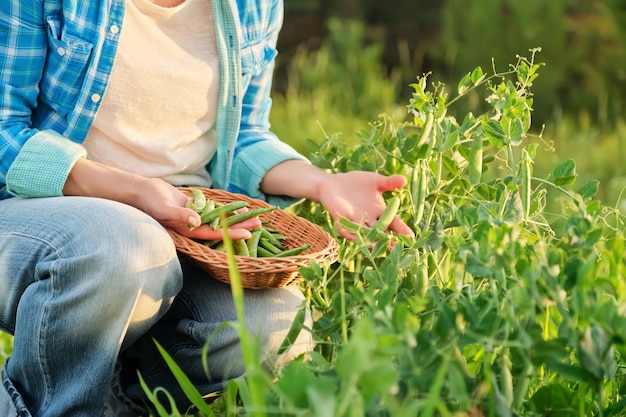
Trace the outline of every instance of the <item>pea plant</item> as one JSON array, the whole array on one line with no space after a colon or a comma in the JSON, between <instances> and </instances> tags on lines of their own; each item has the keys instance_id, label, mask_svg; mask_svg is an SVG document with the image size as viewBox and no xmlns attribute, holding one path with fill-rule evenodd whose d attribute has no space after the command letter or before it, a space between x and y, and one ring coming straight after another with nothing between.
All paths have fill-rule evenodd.
<instances>
[{"instance_id":1,"label":"pea plant","mask_svg":"<svg viewBox=\"0 0 626 417\"><path fill-rule=\"evenodd\" d=\"M303 270L304 288L315 320L310 330L318 343L309 360L294 360L278 374L271 398L280 415L327 416L615 416L626 414L624 362L626 347L624 222L620 212L594 199L600 184L594 180L577 185L576 163L571 160L560 162L546 178L533 175L533 160L542 149L541 133L531 134L532 86L542 65L536 62L538 48L503 70L487 74L479 67L463 77L453 93L442 83L429 84L429 73L417 78L408 107L409 121L396 122L385 114L360 133L357 144L349 144L338 136L328 136L311 159L317 165L335 173L357 169L407 176L409 186L386 197L400 199L398 213L415 231L416 239L357 228L355 241L342 241L339 261L331 266L315 265ZM320 206L307 201L296 207L297 213L335 232L332 222ZM484 113L454 116L454 103L465 98L484 101Z\"/></svg>"},{"instance_id":2,"label":"pea plant","mask_svg":"<svg viewBox=\"0 0 626 417\"><path fill-rule=\"evenodd\" d=\"M357 141L346 142L338 135L329 135L311 157L313 163L334 173L357 169L407 176L408 186L385 196L393 212L397 212L415 231L415 239L381 231L389 220L387 212L373 228L346 222L357 237L351 242L336 235L334 223L320 205L305 201L292 208L296 213L326 228L341 242L338 261L327 265L315 264L301 269L302 287L314 321L309 325L302 309L280 349L285 351L300 332L311 332L317 346L313 352L290 361L271 376L261 370L254 356L254 341L240 328L248 377L231 381L223 395L208 407L173 363L172 368L198 409L195 415L338 417L384 416L407 417L620 416L626 414L626 306L624 218L619 211L596 200L598 180L579 184L574 160L560 162L543 178L534 173L534 159L543 151L541 132L531 134L533 97L531 89L542 65L535 61L539 50L531 50L530 57L520 57L504 71L475 69L462 78L454 91L442 83L429 83L429 73L417 78L408 105L408 120L396 121L385 113L359 133ZM454 115L455 103L463 99L485 103L478 114ZM181 415L160 410L158 415Z\"/></svg>"}]
</instances>

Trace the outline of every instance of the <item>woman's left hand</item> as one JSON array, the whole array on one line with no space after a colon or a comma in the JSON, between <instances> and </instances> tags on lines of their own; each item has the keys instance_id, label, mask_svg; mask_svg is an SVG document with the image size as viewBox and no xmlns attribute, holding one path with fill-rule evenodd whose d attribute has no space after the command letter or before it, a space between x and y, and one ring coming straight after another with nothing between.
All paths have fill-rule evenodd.
<instances>
[{"instance_id":1,"label":"woman's left hand","mask_svg":"<svg viewBox=\"0 0 626 417\"><path fill-rule=\"evenodd\" d=\"M401 175L386 176L371 172L357 171L333 174L318 185L320 203L326 208L335 221L339 234L349 239L354 239L354 235L341 227L339 223L339 218L344 217L356 222L370 227L374 225L386 207L383 192L392 191L402 188L406 183L406 178ZM413 237L414 233L409 226L396 215L390 225L389 230L405 235Z\"/></svg>"},{"instance_id":2,"label":"woman's left hand","mask_svg":"<svg viewBox=\"0 0 626 417\"><path fill-rule=\"evenodd\" d=\"M274 195L287 195L299 198L306 198L322 204L335 221L339 234L349 239L355 239L354 235L341 227L339 223L340 216L356 222L372 227L386 208L383 193L400 189L406 184L406 178L399 174L387 176L372 172L360 171L354 171L343 173L329 173L307 162L299 160L287 160L275 166L267 172L261 184L261 188L264 193ZM413 237L413 231L396 215L388 229L394 232Z\"/></svg>"}]
</instances>

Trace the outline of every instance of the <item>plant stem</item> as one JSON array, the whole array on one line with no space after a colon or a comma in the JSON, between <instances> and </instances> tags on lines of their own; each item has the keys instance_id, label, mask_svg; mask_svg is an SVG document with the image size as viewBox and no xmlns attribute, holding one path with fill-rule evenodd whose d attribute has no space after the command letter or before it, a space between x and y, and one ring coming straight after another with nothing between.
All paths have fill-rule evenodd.
<instances>
[{"instance_id":1,"label":"plant stem","mask_svg":"<svg viewBox=\"0 0 626 417\"><path fill-rule=\"evenodd\" d=\"M344 344L348 343L348 326L346 314L345 286L344 268L342 268L340 272L340 295L341 307L342 329L342 338Z\"/></svg>"}]
</instances>

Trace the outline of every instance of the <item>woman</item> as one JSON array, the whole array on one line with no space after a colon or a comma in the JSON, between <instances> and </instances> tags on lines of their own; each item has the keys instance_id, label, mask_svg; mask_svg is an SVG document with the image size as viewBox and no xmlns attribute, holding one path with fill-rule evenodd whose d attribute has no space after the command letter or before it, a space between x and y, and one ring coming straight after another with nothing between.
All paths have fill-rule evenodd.
<instances>
[{"instance_id":1,"label":"woman","mask_svg":"<svg viewBox=\"0 0 626 417\"><path fill-rule=\"evenodd\" d=\"M332 175L318 169L269 132L270 88L283 5L279 0L3 0L0 9L0 329L14 334L14 354L4 363L0 393L0 416L108 416L145 414L135 373L139 371L151 387L163 386L171 390L183 407L186 403L154 350L153 337L163 344L204 394L220 389L226 381L243 373L237 336L226 328L214 334L222 322L235 319L229 287L213 280L178 258L165 226L195 238L219 239L222 235L199 224L199 215L184 206L186 199L176 185L206 186L239 192L283 206L301 197L322 203L336 220L340 215L371 225L385 208L381 193L404 186L404 177L361 172ZM247 326L258 336L268 356L275 352L303 298L296 288L246 292ZM232 226L230 233L234 239L246 238L259 219ZM205 375L200 359L203 344L210 338L209 377ZM412 233L398 217L389 228L399 233ZM306 341L292 355L309 348Z\"/></svg>"}]
</instances>

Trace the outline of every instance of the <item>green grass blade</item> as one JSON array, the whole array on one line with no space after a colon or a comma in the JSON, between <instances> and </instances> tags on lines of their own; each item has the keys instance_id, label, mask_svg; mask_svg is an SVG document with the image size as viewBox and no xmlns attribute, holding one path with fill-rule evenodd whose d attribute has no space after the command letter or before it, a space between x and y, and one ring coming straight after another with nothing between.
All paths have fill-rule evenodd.
<instances>
[{"instance_id":1,"label":"green grass blade","mask_svg":"<svg viewBox=\"0 0 626 417\"><path fill-rule=\"evenodd\" d=\"M155 345L164 359L167 365L173 374L181 388L187 397L196 408L207 416L212 417L214 416L214 414L199 392L193 384L164 348L155 340L154 341Z\"/></svg>"}]
</instances>

